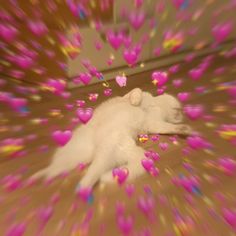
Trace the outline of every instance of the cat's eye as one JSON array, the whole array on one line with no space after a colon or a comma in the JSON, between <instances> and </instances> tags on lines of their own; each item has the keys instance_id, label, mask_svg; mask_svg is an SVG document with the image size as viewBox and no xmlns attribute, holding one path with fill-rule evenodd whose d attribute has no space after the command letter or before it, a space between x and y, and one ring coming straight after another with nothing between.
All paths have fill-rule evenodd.
<instances>
[{"instance_id":1,"label":"cat's eye","mask_svg":"<svg viewBox=\"0 0 236 236\"><path fill-rule=\"evenodd\" d=\"M182 108L172 108L175 110L179 112L183 111L182 110Z\"/></svg>"}]
</instances>

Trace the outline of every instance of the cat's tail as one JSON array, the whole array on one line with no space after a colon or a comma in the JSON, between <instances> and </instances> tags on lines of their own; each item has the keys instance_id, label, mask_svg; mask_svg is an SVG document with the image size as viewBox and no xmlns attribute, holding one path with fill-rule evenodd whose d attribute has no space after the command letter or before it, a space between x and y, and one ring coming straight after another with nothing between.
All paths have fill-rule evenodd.
<instances>
[{"instance_id":1,"label":"cat's tail","mask_svg":"<svg viewBox=\"0 0 236 236\"><path fill-rule=\"evenodd\" d=\"M46 178L47 177L49 172L49 168L47 167L37 172L30 177L30 179L35 180L37 180L41 178Z\"/></svg>"}]
</instances>

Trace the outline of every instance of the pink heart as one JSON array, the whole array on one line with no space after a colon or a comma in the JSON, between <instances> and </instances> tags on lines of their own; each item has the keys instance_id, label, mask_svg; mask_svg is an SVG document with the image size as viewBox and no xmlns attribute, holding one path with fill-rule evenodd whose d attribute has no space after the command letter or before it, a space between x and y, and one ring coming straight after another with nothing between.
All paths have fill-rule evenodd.
<instances>
[{"instance_id":1,"label":"pink heart","mask_svg":"<svg viewBox=\"0 0 236 236\"><path fill-rule=\"evenodd\" d=\"M183 163L183 167L190 172L194 169L193 168L191 164L189 163Z\"/></svg>"},{"instance_id":2,"label":"pink heart","mask_svg":"<svg viewBox=\"0 0 236 236\"><path fill-rule=\"evenodd\" d=\"M225 57L227 58L236 57L236 47L235 47L230 50L226 52Z\"/></svg>"},{"instance_id":3,"label":"pink heart","mask_svg":"<svg viewBox=\"0 0 236 236\"><path fill-rule=\"evenodd\" d=\"M124 168L114 168L112 171L113 177L116 178L119 184L123 184L127 178L129 174L129 173L128 169Z\"/></svg>"},{"instance_id":4,"label":"pink heart","mask_svg":"<svg viewBox=\"0 0 236 236\"><path fill-rule=\"evenodd\" d=\"M125 76L116 76L116 81L119 86L122 87L126 86L127 77Z\"/></svg>"},{"instance_id":5,"label":"pink heart","mask_svg":"<svg viewBox=\"0 0 236 236\"><path fill-rule=\"evenodd\" d=\"M157 25L157 21L156 21L155 17L151 18L149 21L149 25L150 29L155 29Z\"/></svg>"},{"instance_id":6,"label":"pink heart","mask_svg":"<svg viewBox=\"0 0 236 236\"><path fill-rule=\"evenodd\" d=\"M69 92L65 92L67 91L63 92L59 95L63 98L66 99L68 99L71 95L71 93Z\"/></svg>"},{"instance_id":7,"label":"pink heart","mask_svg":"<svg viewBox=\"0 0 236 236\"><path fill-rule=\"evenodd\" d=\"M85 101L83 100L76 100L76 102L77 106L82 107L86 106L85 105Z\"/></svg>"},{"instance_id":8,"label":"pink heart","mask_svg":"<svg viewBox=\"0 0 236 236\"><path fill-rule=\"evenodd\" d=\"M33 59L27 56L22 55L18 55L14 57L14 61L16 65L17 64L21 69L30 69L28 68L32 67L33 63L34 63Z\"/></svg>"},{"instance_id":9,"label":"pink heart","mask_svg":"<svg viewBox=\"0 0 236 236\"><path fill-rule=\"evenodd\" d=\"M184 176L185 177L180 178L179 181L180 186L182 186L186 191L191 193L193 189L194 186L191 180L188 178Z\"/></svg>"},{"instance_id":10,"label":"pink heart","mask_svg":"<svg viewBox=\"0 0 236 236\"><path fill-rule=\"evenodd\" d=\"M137 62L138 57L137 53L133 50L127 49L125 49L123 53L123 56L125 60L128 64L132 66L133 65Z\"/></svg>"},{"instance_id":11,"label":"pink heart","mask_svg":"<svg viewBox=\"0 0 236 236\"><path fill-rule=\"evenodd\" d=\"M80 120L83 124L86 124L92 117L93 113L93 109L91 108L78 108L77 111L77 115Z\"/></svg>"},{"instance_id":12,"label":"pink heart","mask_svg":"<svg viewBox=\"0 0 236 236\"><path fill-rule=\"evenodd\" d=\"M79 77L82 83L86 85L88 85L92 79L92 78L91 74L87 73L80 73Z\"/></svg>"},{"instance_id":13,"label":"pink heart","mask_svg":"<svg viewBox=\"0 0 236 236\"><path fill-rule=\"evenodd\" d=\"M149 172L153 177L157 177L159 174L159 169L156 167L152 167Z\"/></svg>"},{"instance_id":14,"label":"pink heart","mask_svg":"<svg viewBox=\"0 0 236 236\"><path fill-rule=\"evenodd\" d=\"M166 5L164 1L159 1L161 2L157 2L155 9L157 13L161 14L161 12L162 14L165 9Z\"/></svg>"},{"instance_id":15,"label":"pink heart","mask_svg":"<svg viewBox=\"0 0 236 236\"><path fill-rule=\"evenodd\" d=\"M96 41L95 43L95 47L98 51L99 50L102 48L102 44L100 42Z\"/></svg>"},{"instance_id":16,"label":"pink heart","mask_svg":"<svg viewBox=\"0 0 236 236\"><path fill-rule=\"evenodd\" d=\"M107 34L107 40L114 49L117 50L119 49L123 42L123 34L121 33L116 33L112 31L109 31Z\"/></svg>"},{"instance_id":17,"label":"pink heart","mask_svg":"<svg viewBox=\"0 0 236 236\"><path fill-rule=\"evenodd\" d=\"M140 8L143 4L144 0L134 0L135 7Z\"/></svg>"},{"instance_id":18,"label":"pink heart","mask_svg":"<svg viewBox=\"0 0 236 236\"><path fill-rule=\"evenodd\" d=\"M46 83L46 86L49 87L52 92L58 95L60 95L63 91L64 93L64 91L66 87L66 83L65 81L61 79L62 80L52 79L48 79Z\"/></svg>"},{"instance_id":19,"label":"pink heart","mask_svg":"<svg viewBox=\"0 0 236 236\"><path fill-rule=\"evenodd\" d=\"M182 31L178 32L175 32L171 30L167 30L169 31L164 32L164 41L168 42L170 40L175 39L176 41L177 42L173 44L168 47L171 52L174 53L178 51L182 46L184 38L184 35Z\"/></svg>"},{"instance_id":20,"label":"pink heart","mask_svg":"<svg viewBox=\"0 0 236 236\"><path fill-rule=\"evenodd\" d=\"M69 109L69 111L73 109L74 105L72 104L66 104L65 106L68 111Z\"/></svg>"},{"instance_id":21,"label":"pink heart","mask_svg":"<svg viewBox=\"0 0 236 236\"><path fill-rule=\"evenodd\" d=\"M142 26L145 20L145 13L141 11L140 12L134 11L130 13L129 17L129 21L131 25L135 30L139 30Z\"/></svg>"},{"instance_id":22,"label":"pink heart","mask_svg":"<svg viewBox=\"0 0 236 236\"><path fill-rule=\"evenodd\" d=\"M51 206L47 206L49 207L41 207L38 211L38 217L41 222L44 223L48 222L51 217L52 217L53 213L53 207Z\"/></svg>"},{"instance_id":23,"label":"pink heart","mask_svg":"<svg viewBox=\"0 0 236 236\"><path fill-rule=\"evenodd\" d=\"M177 80L173 80L173 83L172 81L173 86L177 88L181 86L183 84L183 80L181 79L175 79Z\"/></svg>"},{"instance_id":24,"label":"pink heart","mask_svg":"<svg viewBox=\"0 0 236 236\"><path fill-rule=\"evenodd\" d=\"M206 91L206 87L202 86L197 87L195 89L196 93L199 93L200 94L205 92Z\"/></svg>"},{"instance_id":25,"label":"pink heart","mask_svg":"<svg viewBox=\"0 0 236 236\"><path fill-rule=\"evenodd\" d=\"M166 72L158 71L154 71L152 74L152 81L155 82L156 86L161 87L166 84L167 80L168 82L168 77Z\"/></svg>"},{"instance_id":26,"label":"pink heart","mask_svg":"<svg viewBox=\"0 0 236 236\"><path fill-rule=\"evenodd\" d=\"M153 197L149 197L149 196L145 198L143 197L139 197L137 204L138 208L145 214L147 215L151 213L154 209L155 205L156 205Z\"/></svg>"},{"instance_id":27,"label":"pink heart","mask_svg":"<svg viewBox=\"0 0 236 236\"><path fill-rule=\"evenodd\" d=\"M231 87L227 89L228 94L233 98L236 98L236 85L235 85L231 86Z\"/></svg>"},{"instance_id":28,"label":"pink heart","mask_svg":"<svg viewBox=\"0 0 236 236\"><path fill-rule=\"evenodd\" d=\"M55 193L51 196L50 201L51 204L55 204L59 202L60 198L60 193Z\"/></svg>"},{"instance_id":29,"label":"pink heart","mask_svg":"<svg viewBox=\"0 0 236 236\"><path fill-rule=\"evenodd\" d=\"M203 116L204 121L210 121L214 120L215 117L211 115L207 115L207 114Z\"/></svg>"},{"instance_id":30,"label":"pink heart","mask_svg":"<svg viewBox=\"0 0 236 236\"><path fill-rule=\"evenodd\" d=\"M107 63L110 67L113 63L114 59L113 58L109 58L107 61Z\"/></svg>"},{"instance_id":31,"label":"pink heart","mask_svg":"<svg viewBox=\"0 0 236 236\"><path fill-rule=\"evenodd\" d=\"M152 150L150 157L151 158L155 161L161 160L160 159L160 157L158 153L153 151Z\"/></svg>"},{"instance_id":32,"label":"pink heart","mask_svg":"<svg viewBox=\"0 0 236 236\"><path fill-rule=\"evenodd\" d=\"M155 56L159 56L161 52L161 48L159 47L158 47L154 49L153 53Z\"/></svg>"},{"instance_id":33,"label":"pink heart","mask_svg":"<svg viewBox=\"0 0 236 236\"><path fill-rule=\"evenodd\" d=\"M216 75L222 75L225 71L225 67L220 67L218 68L214 71L215 76Z\"/></svg>"},{"instance_id":34,"label":"pink heart","mask_svg":"<svg viewBox=\"0 0 236 236\"><path fill-rule=\"evenodd\" d=\"M194 69L190 70L188 74L189 74L189 75L193 80L197 80L201 78L203 74L203 70L199 68Z\"/></svg>"},{"instance_id":35,"label":"pink heart","mask_svg":"<svg viewBox=\"0 0 236 236\"><path fill-rule=\"evenodd\" d=\"M94 76L98 78L96 79L103 80L104 79L103 74L100 72L96 72Z\"/></svg>"},{"instance_id":36,"label":"pink heart","mask_svg":"<svg viewBox=\"0 0 236 236\"><path fill-rule=\"evenodd\" d=\"M125 190L128 196L131 197L132 197L132 196L134 193L135 189L133 184L128 184L125 188Z\"/></svg>"},{"instance_id":37,"label":"pink heart","mask_svg":"<svg viewBox=\"0 0 236 236\"><path fill-rule=\"evenodd\" d=\"M52 135L52 137L57 144L61 146L62 146L66 145L71 138L72 136L72 132L69 130L64 131L56 130L58 131L54 131Z\"/></svg>"},{"instance_id":38,"label":"pink heart","mask_svg":"<svg viewBox=\"0 0 236 236\"><path fill-rule=\"evenodd\" d=\"M78 17L78 7L75 3L71 1L67 1L66 3L67 3L69 9L73 15L73 16Z\"/></svg>"},{"instance_id":39,"label":"pink heart","mask_svg":"<svg viewBox=\"0 0 236 236\"><path fill-rule=\"evenodd\" d=\"M125 211L125 207L124 202L117 201L116 204L116 216L119 216L124 215Z\"/></svg>"},{"instance_id":40,"label":"pink heart","mask_svg":"<svg viewBox=\"0 0 236 236\"><path fill-rule=\"evenodd\" d=\"M185 0L172 0L173 3L176 8L178 9L184 4Z\"/></svg>"},{"instance_id":41,"label":"pink heart","mask_svg":"<svg viewBox=\"0 0 236 236\"><path fill-rule=\"evenodd\" d=\"M177 19L179 21L187 22L187 21L191 20L192 15L188 12L184 11L181 11L177 12L176 20ZM186 33L186 34L191 35L195 35L196 33L194 29L189 29Z\"/></svg>"},{"instance_id":42,"label":"pink heart","mask_svg":"<svg viewBox=\"0 0 236 236\"><path fill-rule=\"evenodd\" d=\"M15 190L20 188L22 185L22 180L20 175L11 175L7 176L1 181L3 185L4 188L9 192L11 192Z\"/></svg>"},{"instance_id":43,"label":"pink heart","mask_svg":"<svg viewBox=\"0 0 236 236\"><path fill-rule=\"evenodd\" d=\"M157 95L161 95L164 94L165 90L166 89L160 88L158 88L157 91Z\"/></svg>"},{"instance_id":44,"label":"pink heart","mask_svg":"<svg viewBox=\"0 0 236 236\"><path fill-rule=\"evenodd\" d=\"M145 157L150 158L151 156L151 152L153 151L145 151L144 153Z\"/></svg>"},{"instance_id":45,"label":"pink heart","mask_svg":"<svg viewBox=\"0 0 236 236\"><path fill-rule=\"evenodd\" d=\"M162 150L164 151L167 150L168 146L168 143L160 143L159 146L161 149Z\"/></svg>"},{"instance_id":46,"label":"pink heart","mask_svg":"<svg viewBox=\"0 0 236 236\"><path fill-rule=\"evenodd\" d=\"M150 158L155 161L160 160L160 158L159 154L153 151L145 151L144 154L147 158Z\"/></svg>"},{"instance_id":47,"label":"pink heart","mask_svg":"<svg viewBox=\"0 0 236 236\"><path fill-rule=\"evenodd\" d=\"M89 96L89 100L93 102L95 102L97 100L98 96L98 94L96 93L90 93Z\"/></svg>"},{"instance_id":48,"label":"pink heart","mask_svg":"<svg viewBox=\"0 0 236 236\"><path fill-rule=\"evenodd\" d=\"M88 187L84 188L86 187L82 187L76 190L77 195L82 199L82 200L86 202L92 195L92 188Z\"/></svg>"},{"instance_id":49,"label":"pink heart","mask_svg":"<svg viewBox=\"0 0 236 236\"><path fill-rule=\"evenodd\" d=\"M112 94L112 89L109 88L104 90L104 95L107 96L111 96Z\"/></svg>"},{"instance_id":50,"label":"pink heart","mask_svg":"<svg viewBox=\"0 0 236 236\"><path fill-rule=\"evenodd\" d=\"M8 228L8 229L5 235L6 236L22 236L24 235L27 228L26 223L21 223L15 224L17 223L13 224Z\"/></svg>"},{"instance_id":51,"label":"pink heart","mask_svg":"<svg viewBox=\"0 0 236 236\"><path fill-rule=\"evenodd\" d=\"M236 161L234 159L227 157L223 157L219 159L218 160L218 164L220 168L221 169L222 169L225 174L231 176L235 174L236 174Z\"/></svg>"},{"instance_id":52,"label":"pink heart","mask_svg":"<svg viewBox=\"0 0 236 236\"><path fill-rule=\"evenodd\" d=\"M132 42L132 38L129 36L123 36L123 43L125 47L125 48L129 48L130 47Z\"/></svg>"},{"instance_id":53,"label":"pink heart","mask_svg":"<svg viewBox=\"0 0 236 236\"><path fill-rule=\"evenodd\" d=\"M222 23L215 25L212 29L212 33L217 43L221 43L222 42L228 37L231 32L233 28L232 23L230 22L226 22L228 23Z\"/></svg>"},{"instance_id":54,"label":"pink heart","mask_svg":"<svg viewBox=\"0 0 236 236\"><path fill-rule=\"evenodd\" d=\"M72 80L74 84L80 84L81 81L79 76L76 77L72 79L74 80Z\"/></svg>"},{"instance_id":55,"label":"pink heart","mask_svg":"<svg viewBox=\"0 0 236 236\"><path fill-rule=\"evenodd\" d=\"M205 61L201 63L198 67L202 72L202 75L204 71L208 69L208 67L212 64L208 61Z\"/></svg>"},{"instance_id":56,"label":"pink heart","mask_svg":"<svg viewBox=\"0 0 236 236\"><path fill-rule=\"evenodd\" d=\"M185 101L189 100L190 96L190 93L186 92L182 92L177 94L178 99L182 102L187 102Z\"/></svg>"},{"instance_id":57,"label":"pink heart","mask_svg":"<svg viewBox=\"0 0 236 236\"><path fill-rule=\"evenodd\" d=\"M0 87L1 87L5 86L7 82L5 80L1 79L0 80Z\"/></svg>"},{"instance_id":58,"label":"pink heart","mask_svg":"<svg viewBox=\"0 0 236 236\"><path fill-rule=\"evenodd\" d=\"M27 105L27 100L24 98L12 98L9 102L11 107L14 109L21 109L19 108L23 107Z\"/></svg>"},{"instance_id":59,"label":"pink heart","mask_svg":"<svg viewBox=\"0 0 236 236\"><path fill-rule=\"evenodd\" d=\"M223 215L223 216L226 222L236 231L236 211L234 210L232 210L225 208L224 207L222 211Z\"/></svg>"},{"instance_id":60,"label":"pink heart","mask_svg":"<svg viewBox=\"0 0 236 236\"><path fill-rule=\"evenodd\" d=\"M174 65L169 68L169 72L173 74L178 72L180 68L180 65Z\"/></svg>"},{"instance_id":61,"label":"pink heart","mask_svg":"<svg viewBox=\"0 0 236 236\"><path fill-rule=\"evenodd\" d=\"M135 188L133 184L130 184L126 186L125 189L126 192L129 197L130 197L134 194Z\"/></svg>"},{"instance_id":62,"label":"pink heart","mask_svg":"<svg viewBox=\"0 0 236 236\"><path fill-rule=\"evenodd\" d=\"M152 167L154 167L154 161L151 159L142 159L141 163L145 170L147 170L149 172Z\"/></svg>"},{"instance_id":63,"label":"pink heart","mask_svg":"<svg viewBox=\"0 0 236 236\"><path fill-rule=\"evenodd\" d=\"M123 215L119 215L121 216L118 216L117 221L118 226L120 230L121 230L124 235L129 235L133 228L133 226L134 222L133 217L129 216L125 218Z\"/></svg>"},{"instance_id":64,"label":"pink heart","mask_svg":"<svg viewBox=\"0 0 236 236\"><path fill-rule=\"evenodd\" d=\"M191 148L196 150L203 149L211 148L212 146L212 144L211 144L201 137L197 136L192 136L187 138L187 143Z\"/></svg>"},{"instance_id":65,"label":"pink heart","mask_svg":"<svg viewBox=\"0 0 236 236\"><path fill-rule=\"evenodd\" d=\"M187 156L191 153L191 149L188 147L186 147L182 149L182 151L183 155Z\"/></svg>"},{"instance_id":66,"label":"pink heart","mask_svg":"<svg viewBox=\"0 0 236 236\"><path fill-rule=\"evenodd\" d=\"M195 55L193 54L189 54L185 57L185 61L189 63L190 62L195 58Z\"/></svg>"},{"instance_id":67,"label":"pink heart","mask_svg":"<svg viewBox=\"0 0 236 236\"><path fill-rule=\"evenodd\" d=\"M36 35L37 36L41 36L47 33L48 31L48 29L44 22L40 21L29 21L28 24L28 26L32 33Z\"/></svg>"},{"instance_id":68,"label":"pink heart","mask_svg":"<svg viewBox=\"0 0 236 236\"><path fill-rule=\"evenodd\" d=\"M184 112L188 117L189 118L192 120L196 120L203 116L204 111L204 107L201 105L188 105L184 107Z\"/></svg>"},{"instance_id":69,"label":"pink heart","mask_svg":"<svg viewBox=\"0 0 236 236\"><path fill-rule=\"evenodd\" d=\"M159 140L159 135L152 135L151 138L152 141L155 142Z\"/></svg>"},{"instance_id":70,"label":"pink heart","mask_svg":"<svg viewBox=\"0 0 236 236\"><path fill-rule=\"evenodd\" d=\"M49 50L45 52L48 57L50 58L54 58L55 56L55 52Z\"/></svg>"},{"instance_id":71,"label":"pink heart","mask_svg":"<svg viewBox=\"0 0 236 236\"><path fill-rule=\"evenodd\" d=\"M133 48L133 49L136 53L138 55L141 53L142 49L142 45L140 43L136 44Z\"/></svg>"},{"instance_id":72,"label":"pink heart","mask_svg":"<svg viewBox=\"0 0 236 236\"><path fill-rule=\"evenodd\" d=\"M17 33L18 35L18 30L16 28L9 24L0 24L0 37L4 40L9 43L13 41L14 40L15 40Z\"/></svg>"}]
</instances>

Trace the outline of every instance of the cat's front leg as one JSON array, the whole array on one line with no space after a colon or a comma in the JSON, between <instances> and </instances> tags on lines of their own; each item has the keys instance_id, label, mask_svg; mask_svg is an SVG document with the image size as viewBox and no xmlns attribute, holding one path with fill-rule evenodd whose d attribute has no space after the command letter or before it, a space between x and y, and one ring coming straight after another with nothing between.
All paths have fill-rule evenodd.
<instances>
[{"instance_id":1,"label":"cat's front leg","mask_svg":"<svg viewBox=\"0 0 236 236\"><path fill-rule=\"evenodd\" d=\"M188 125L184 124L174 124L162 121L149 120L145 127L147 132L150 133L167 134L176 134L189 135L193 132L192 128Z\"/></svg>"}]
</instances>

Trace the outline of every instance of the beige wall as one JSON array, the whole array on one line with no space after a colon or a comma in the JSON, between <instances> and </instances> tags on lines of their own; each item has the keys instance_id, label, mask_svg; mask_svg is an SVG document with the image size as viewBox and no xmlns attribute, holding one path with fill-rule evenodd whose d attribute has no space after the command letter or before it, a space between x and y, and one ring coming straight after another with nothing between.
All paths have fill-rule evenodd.
<instances>
[{"instance_id":1,"label":"beige wall","mask_svg":"<svg viewBox=\"0 0 236 236\"><path fill-rule=\"evenodd\" d=\"M177 32L181 30L185 33L184 49L192 49L200 44L205 45L212 43L214 39L213 38L211 32L213 17L213 13L217 11L222 12L215 18L217 22L232 20L236 25L236 13L235 15L236 8L231 8L226 11L222 11L223 7L226 5L224 0L217 0L213 1L209 0L204 0L192 1L195 3L186 11L189 13L193 13L195 17L190 17L188 21L176 22L176 15L177 11L173 5L171 0L164 0L166 6L164 14L158 15L155 11L155 6L160 0L155 1L153 0L145 0L144 9L147 13L148 17L155 17L157 21L157 28L156 32L148 43L144 46L140 61L145 61L156 57L153 53L154 47L162 47L163 39L162 35L165 30L170 29ZM82 28L81 32L83 39L83 48L81 54L74 60L68 60L68 76L74 76L85 70L80 64L81 59L89 59L93 65L97 67L100 70L106 70L110 68L114 68L127 65L122 56L122 48L117 52L111 48L111 46L102 40L101 35L91 28ZM122 24L129 26L122 18L119 13L122 6L125 6L132 11L133 8L131 0L119 0L115 1L114 10L114 24L106 26L111 28L116 27ZM149 25L148 27L149 21L146 21L144 26L137 32L130 27L129 28L130 33L134 41L137 42L143 34L150 32ZM107 66L106 62L111 54L113 54L115 58L113 65L110 67ZM96 40L100 41L103 45L102 50L98 51L95 48L94 44ZM192 28L197 28L197 33L194 35L189 35L188 33ZM234 27L234 32L230 34L230 38L236 38L236 27ZM169 51L162 48L161 55L169 54Z\"/></svg>"}]
</instances>

